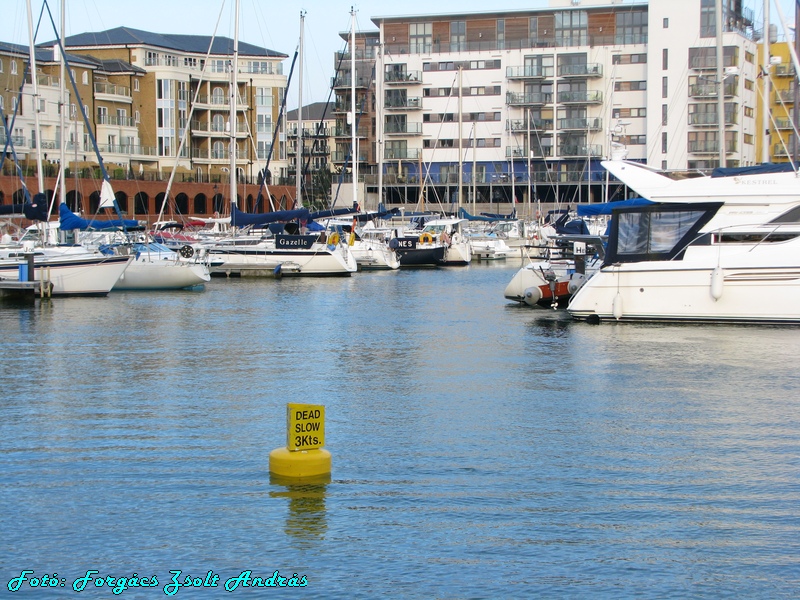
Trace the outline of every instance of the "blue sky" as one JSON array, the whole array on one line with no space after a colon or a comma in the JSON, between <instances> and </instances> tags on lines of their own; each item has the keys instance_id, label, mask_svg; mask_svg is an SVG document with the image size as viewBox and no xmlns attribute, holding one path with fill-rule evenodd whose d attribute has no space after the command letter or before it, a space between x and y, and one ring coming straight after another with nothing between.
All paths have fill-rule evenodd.
<instances>
[{"instance_id":1,"label":"blue sky","mask_svg":"<svg viewBox=\"0 0 800 600\"><path fill-rule=\"evenodd\" d=\"M277 2L269 0L240 0L240 40L282 52L292 57L298 47L301 9L305 11L303 103L327 100L329 82L334 73L334 52L344 49L344 42L339 34L350 30L351 8L356 8L356 29L375 30L371 17L400 15L449 13L455 11L478 12L486 10L487 2L474 0L441 0L437 3L419 0L406 0L396 3L374 0L343 2L339 0L303 0L299 2ZM66 35L109 29L123 25L154 32L211 35L217 30L217 34L233 37L233 0L90 0L67 0L66 5ZM28 45L28 38L26 1L22 0L3 0L3 17L0 21L0 40ZM518 10L548 6L546 0L503 0L491 6L500 10ZM745 0L745 4L753 8L757 23L761 21L764 0ZM794 0L780 0L786 19L794 22ZM292 85L288 95L289 108L297 107L297 86ZM37 42L53 39L52 28L48 26L37 36ZM43 0L31 0L34 19L39 15ZM773 2L771 10L772 21L777 24L780 37L783 33ZM60 0L49 0L51 12L59 15Z\"/></svg>"}]
</instances>

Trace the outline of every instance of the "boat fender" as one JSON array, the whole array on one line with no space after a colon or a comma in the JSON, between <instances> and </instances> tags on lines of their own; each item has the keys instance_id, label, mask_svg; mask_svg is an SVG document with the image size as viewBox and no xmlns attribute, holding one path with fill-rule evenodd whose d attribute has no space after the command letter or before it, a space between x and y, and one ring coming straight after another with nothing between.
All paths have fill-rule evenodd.
<instances>
[{"instance_id":1,"label":"boat fender","mask_svg":"<svg viewBox=\"0 0 800 600\"><path fill-rule=\"evenodd\" d=\"M419 240L420 243L431 243L433 242L433 238L431 234L426 232L420 235Z\"/></svg>"},{"instance_id":2,"label":"boat fender","mask_svg":"<svg viewBox=\"0 0 800 600\"><path fill-rule=\"evenodd\" d=\"M339 244L340 238L339 234L334 232L331 235L328 239L328 245L331 246L335 246Z\"/></svg>"},{"instance_id":3,"label":"boat fender","mask_svg":"<svg viewBox=\"0 0 800 600\"><path fill-rule=\"evenodd\" d=\"M446 231L442 231L440 238L441 242L445 244L450 244L451 240L451 239L447 232Z\"/></svg>"},{"instance_id":4,"label":"boat fender","mask_svg":"<svg viewBox=\"0 0 800 600\"><path fill-rule=\"evenodd\" d=\"M623 314L622 297L618 291L612 303L612 314L616 320L620 320Z\"/></svg>"},{"instance_id":5,"label":"boat fender","mask_svg":"<svg viewBox=\"0 0 800 600\"><path fill-rule=\"evenodd\" d=\"M724 271L718 266L711 272L711 296L716 302L720 299L723 293L724 279Z\"/></svg>"},{"instance_id":6,"label":"boat fender","mask_svg":"<svg viewBox=\"0 0 800 600\"><path fill-rule=\"evenodd\" d=\"M524 303L530 306L536 306L542 298L542 293L538 286L533 286L524 290L523 299Z\"/></svg>"},{"instance_id":7,"label":"boat fender","mask_svg":"<svg viewBox=\"0 0 800 600\"><path fill-rule=\"evenodd\" d=\"M568 291L571 295L576 293L578 289L582 286L585 280L584 276L580 274L573 274L570 279L568 285Z\"/></svg>"},{"instance_id":8,"label":"boat fender","mask_svg":"<svg viewBox=\"0 0 800 600\"><path fill-rule=\"evenodd\" d=\"M274 272L275 279L276 278L281 278L282 274L282 266L283 265L279 264L275 267Z\"/></svg>"},{"instance_id":9,"label":"boat fender","mask_svg":"<svg viewBox=\"0 0 800 600\"><path fill-rule=\"evenodd\" d=\"M399 247L399 240L396 238L391 238L389 242L389 248L392 250L397 250Z\"/></svg>"},{"instance_id":10,"label":"boat fender","mask_svg":"<svg viewBox=\"0 0 800 600\"><path fill-rule=\"evenodd\" d=\"M194 254L194 248L187 244L180 248L179 252L182 257L187 259L191 258Z\"/></svg>"}]
</instances>

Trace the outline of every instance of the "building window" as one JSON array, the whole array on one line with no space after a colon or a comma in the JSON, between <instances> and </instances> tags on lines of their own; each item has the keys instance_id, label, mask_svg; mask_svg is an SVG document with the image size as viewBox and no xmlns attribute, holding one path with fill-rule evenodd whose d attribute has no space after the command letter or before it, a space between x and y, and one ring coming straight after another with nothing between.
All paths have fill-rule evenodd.
<instances>
[{"instance_id":1,"label":"building window","mask_svg":"<svg viewBox=\"0 0 800 600\"><path fill-rule=\"evenodd\" d=\"M642 91L646 90L646 81L616 81L614 85L614 91Z\"/></svg>"},{"instance_id":2,"label":"building window","mask_svg":"<svg viewBox=\"0 0 800 600\"><path fill-rule=\"evenodd\" d=\"M667 70L668 68L668 50L669 49L665 48L662 51L662 70Z\"/></svg>"},{"instance_id":3,"label":"building window","mask_svg":"<svg viewBox=\"0 0 800 600\"><path fill-rule=\"evenodd\" d=\"M11 63L11 73L12 75L16 75L17 73L17 62L16 60L12 60Z\"/></svg>"},{"instance_id":4,"label":"building window","mask_svg":"<svg viewBox=\"0 0 800 600\"><path fill-rule=\"evenodd\" d=\"M2 73L4 72L3 61L4 60L0 59L0 73Z\"/></svg>"},{"instance_id":5,"label":"building window","mask_svg":"<svg viewBox=\"0 0 800 600\"><path fill-rule=\"evenodd\" d=\"M140 90L140 83L138 78L134 78L133 83L133 90L137 92Z\"/></svg>"},{"instance_id":6,"label":"building window","mask_svg":"<svg viewBox=\"0 0 800 600\"><path fill-rule=\"evenodd\" d=\"M576 11L560 11L555 14L555 43L560 46L579 46L588 44L588 11L578 10Z\"/></svg>"},{"instance_id":7,"label":"building window","mask_svg":"<svg viewBox=\"0 0 800 600\"><path fill-rule=\"evenodd\" d=\"M88 71L84 71L82 74L82 84L84 85L88 85L89 83L89 75Z\"/></svg>"},{"instance_id":8,"label":"building window","mask_svg":"<svg viewBox=\"0 0 800 600\"><path fill-rule=\"evenodd\" d=\"M618 44L639 44L647 42L647 11L621 11L616 13L616 29L615 42Z\"/></svg>"},{"instance_id":9,"label":"building window","mask_svg":"<svg viewBox=\"0 0 800 600\"><path fill-rule=\"evenodd\" d=\"M409 51L412 53L430 53L432 44L432 23L411 23L409 26Z\"/></svg>"},{"instance_id":10,"label":"building window","mask_svg":"<svg viewBox=\"0 0 800 600\"><path fill-rule=\"evenodd\" d=\"M662 126L667 126L668 122L668 105L666 104L662 104Z\"/></svg>"},{"instance_id":11,"label":"building window","mask_svg":"<svg viewBox=\"0 0 800 600\"><path fill-rule=\"evenodd\" d=\"M497 49L505 49L505 19L498 19L496 23L496 31Z\"/></svg>"},{"instance_id":12,"label":"building window","mask_svg":"<svg viewBox=\"0 0 800 600\"><path fill-rule=\"evenodd\" d=\"M458 52L466 50L466 21L454 21L450 23L450 52Z\"/></svg>"},{"instance_id":13,"label":"building window","mask_svg":"<svg viewBox=\"0 0 800 600\"><path fill-rule=\"evenodd\" d=\"M535 46L538 40L538 17L529 17L529 36L530 46Z\"/></svg>"},{"instance_id":14,"label":"building window","mask_svg":"<svg viewBox=\"0 0 800 600\"><path fill-rule=\"evenodd\" d=\"M665 17L664 19L663 17L663 27L664 29L669 28L669 18Z\"/></svg>"},{"instance_id":15,"label":"building window","mask_svg":"<svg viewBox=\"0 0 800 600\"><path fill-rule=\"evenodd\" d=\"M667 136L667 132L662 132L662 145L661 152L665 154L667 153L668 149Z\"/></svg>"},{"instance_id":16,"label":"building window","mask_svg":"<svg viewBox=\"0 0 800 600\"><path fill-rule=\"evenodd\" d=\"M612 64L643 64L647 62L647 54L616 54L612 56Z\"/></svg>"},{"instance_id":17,"label":"building window","mask_svg":"<svg viewBox=\"0 0 800 600\"><path fill-rule=\"evenodd\" d=\"M667 78L666 76L662 78L662 98L667 98L668 96L668 76Z\"/></svg>"},{"instance_id":18,"label":"building window","mask_svg":"<svg viewBox=\"0 0 800 600\"><path fill-rule=\"evenodd\" d=\"M706 38L709 37L715 37L716 33L716 17L715 0L701 0L700 29L700 37Z\"/></svg>"}]
</instances>

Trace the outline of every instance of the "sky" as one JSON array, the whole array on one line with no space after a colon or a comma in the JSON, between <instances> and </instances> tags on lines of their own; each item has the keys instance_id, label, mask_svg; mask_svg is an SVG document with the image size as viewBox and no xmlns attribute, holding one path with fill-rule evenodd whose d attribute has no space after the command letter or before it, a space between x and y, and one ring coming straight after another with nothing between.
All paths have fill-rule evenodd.
<instances>
[{"instance_id":1,"label":"sky","mask_svg":"<svg viewBox=\"0 0 800 600\"><path fill-rule=\"evenodd\" d=\"M435 4L429 0L405 0L396 3L376 0L342 2L338 0L304 0L298 1L240 0L239 40L289 55L284 72L288 74L291 58L299 46L301 10L305 12L304 41L303 104L328 100L330 81L335 73L334 53L345 49L345 43L340 34L349 32L351 27L351 9L356 11L356 30L377 30L371 17L486 11L486 0L440 0ZM234 0L66 0L66 35L105 30L125 26L157 33L208 35L216 34L234 38ZM0 41L28 45L27 5L25 0L2 0L2 18L0 22ZM499 10L518 10L547 7L547 0L500 0L490 7ZM287 104L290 110L298 106L298 87L295 78L287 94ZM745 5L753 9L756 22L761 22L763 13L763 0L745 0ZM795 0L779 0L786 19L793 25ZM48 23L43 26L35 42L49 41L56 37ZM783 39L783 30L773 1L770 20L778 26L779 38ZM56 21L60 19L60 0L47 0ZM30 0L35 20L42 9L43 0Z\"/></svg>"}]
</instances>

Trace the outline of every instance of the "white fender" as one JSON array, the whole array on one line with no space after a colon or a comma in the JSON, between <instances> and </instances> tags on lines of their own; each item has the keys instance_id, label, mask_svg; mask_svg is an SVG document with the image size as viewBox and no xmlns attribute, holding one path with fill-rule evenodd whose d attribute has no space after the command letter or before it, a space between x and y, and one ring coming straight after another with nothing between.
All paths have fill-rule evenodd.
<instances>
[{"instance_id":1,"label":"white fender","mask_svg":"<svg viewBox=\"0 0 800 600\"><path fill-rule=\"evenodd\" d=\"M542 297L541 291L538 287L532 286L534 287L527 288L524 293L523 300L527 305L532 306L536 306L539 301Z\"/></svg>"},{"instance_id":2,"label":"white fender","mask_svg":"<svg viewBox=\"0 0 800 600\"><path fill-rule=\"evenodd\" d=\"M723 293L724 281L724 271L718 266L711 272L711 296L716 301L720 299Z\"/></svg>"},{"instance_id":3,"label":"white fender","mask_svg":"<svg viewBox=\"0 0 800 600\"><path fill-rule=\"evenodd\" d=\"M618 291L612 303L612 313L615 319L618 320L623 316L622 297Z\"/></svg>"}]
</instances>

